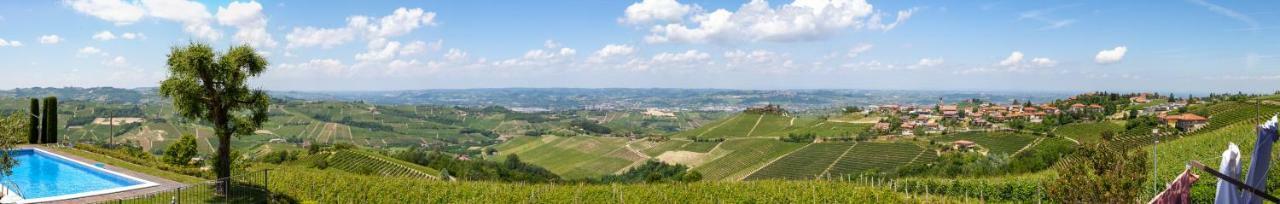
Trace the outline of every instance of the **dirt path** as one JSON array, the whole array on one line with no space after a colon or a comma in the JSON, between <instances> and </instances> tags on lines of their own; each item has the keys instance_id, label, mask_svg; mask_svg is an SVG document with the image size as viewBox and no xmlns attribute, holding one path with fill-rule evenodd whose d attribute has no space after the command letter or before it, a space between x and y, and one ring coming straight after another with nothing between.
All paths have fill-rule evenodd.
<instances>
[{"instance_id":1,"label":"dirt path","mask_svg":"<svg viewBox=\"0 0 1280 204\"><path fill-rule=\"evenodd\" d=\"M210 152L217 152L214 145L211 143L208 136L206 136L201 139L201 140L205 141L210 150ZM198 137L200 137L199 131L200 131L198 127L193 127L193 131L195 136Z\"/></svg>"},{"instance_id":2,"label":"dirt path","mask_svg":"<svg viewBox=\"0 0 1280 204\"><path fill-rule=\"evenodd\" d=\"M1017 155L1026 150L1037 145L1045 139L1046 138L1037 138L1036 140L1020 149L1011 155Z\"/></svg>"},{"instance_id":3,"label":"dirt path","mask_svg":"<svg viewBox=\"0 0 1280 204\"><path fill-rule=\"evenodd\" d=\"M751 135L758 126L759 124L762 120L764 116L764 114L762 114L756 121L751 129L746 135L746 137L750 137Z\"/></svg>"},{"instance_id":4,"label":"dirt path","mask_svg":"<svg viewBox=\"0 0 1280 204\"><path fill-rule=\"evenodd\" d=\"M906 164L909 164L907 165L912 164L920 158L925 152L929 152L930 150L930 149L924 146L919 146L923 148L925 148L920 152L911 160ZM918 146L920 145L918 144L917 144Z\"/></svg>"},{"instance_id":5,"label":"dirt path","mask_svg":"<svg viewBox=\"0 0 1280 204\"><path fill-rule=\"evenodd\" d=\"M839 162L855 147L860 143L854 142L855 143L848 148L829 165L824 170L821 174L817 175L820 176L825 175L829 175L829 171L833 168L835 164Z\"/></svg>"},{"instance_id":6,"label":"dirt path","mask_svg":"<svg viewBox=\"0 0 1280 204\"><path fill-rule=\"evenodd\" d=\"M723 125L728 121L738 118L736 117L740 117L740 115L735 115L734 117L724 121L727 121L723 123L715 124L717 125L710 128L709 128L701 133L700 133L696 136L700 138L708 132L712 131L717 128Z\"/></svg>"},{"instance_id":7,"label":"dirt path","mask_svg":"<svg viewBox=\"0 0 1280 204\"><path fill-rule=\"evenodd\" d=\"M747 177L770 165L780 159L788 156L793 153L805 148L806 148L814 143L809 143L802 147L794 150L778 157L772 159L768 162L763 165L740 177L739 178L735 178L734 181L741 181Z\"/></svg>"},{"instance_id":8,"label":"dirt path","mask_svg":"<svg viewBox=\"0 0 1280 204\"><path fill-rule=\"evenodd\" d=\"M1063 138L1067 139L1073 142L1078 145L1081 144L1078 140L1075 139L1070 137L1064 136Z\"/></svg>"}]
</instances>

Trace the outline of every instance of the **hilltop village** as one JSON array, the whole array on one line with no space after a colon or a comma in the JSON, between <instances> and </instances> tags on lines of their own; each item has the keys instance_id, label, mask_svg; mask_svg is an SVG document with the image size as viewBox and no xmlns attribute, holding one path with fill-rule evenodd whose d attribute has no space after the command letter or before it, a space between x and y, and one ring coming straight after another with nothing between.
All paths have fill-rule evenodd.
<instances>
[{"instance_id":1,"label":"hilltop village","mask_svg":"<svg viewBox=\"0 0 1280 204\"><path fill-rule=\"evenodd\" d=\"M1163 122L1165 126L1181 131L1191 131L1205 125L1209 119L1199 114L1189 112L1185 109L1188 105L1199 103L1195 97L1179 98L1150 93L1122 94L1095 92L1074 96L1067 99L1039 103L1015 100L1007 104L971 99L958 103L946 104L940 99L937 104L925 105L916 105L886 104L869 106L861 112L868 116L882 118L872 127L872 131L882 135L912 136L926 134L945 134L957 132L982 131L1022 131L1041 134L1051 134L1052 127L1077 122L1132 119L1148 116Z\"/></svg>"}]
</instances>

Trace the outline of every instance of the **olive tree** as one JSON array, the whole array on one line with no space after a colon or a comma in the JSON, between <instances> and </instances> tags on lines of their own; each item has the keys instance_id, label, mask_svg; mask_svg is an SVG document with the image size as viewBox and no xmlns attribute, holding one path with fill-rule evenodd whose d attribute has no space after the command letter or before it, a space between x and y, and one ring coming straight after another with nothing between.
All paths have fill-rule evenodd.
<instances>
[{"instance_id":1,"label":"olive tree","mask_svg":"<svg viewBox=\"0 0 1280 204\"><path fill-rule=\"evenodd\" d=\"M250 89L246 83L247 79L257 76L266 70L268 62L251 47L246 45L232 47L224 53L217 53L211 46L201 43L192 43L186 46L173 47L168 55L166 64L169 71L167 78L161 82L159 92L162 97L171 98L176 111L184 118L207 121L212 124L218 143L214 167L215 175L219 178L218 187L219 191L226 190L226 179L231 173L231 138L233 134L250 135L267 120L267 111L269 99L266 93L259 89Z\"/></svg>"},{"instance_id":2,"label":"olive tree","mask_svg":"<svg viewBox=\"0 0 1280 204\"><path fill-rule=\"evenodd\" d=\"M12 168L18 165L18 161L14 157L12 150L19 144L24 142L24 132L28 132L29 130L27 125L35 121L28 121L28 117L21 113L14 113L7 116L0 117L0 177L9 177L12 173ZM0 197L6 197L9 195L4 195L5 192L0 192Z\"/></svg>"}]
</instances>

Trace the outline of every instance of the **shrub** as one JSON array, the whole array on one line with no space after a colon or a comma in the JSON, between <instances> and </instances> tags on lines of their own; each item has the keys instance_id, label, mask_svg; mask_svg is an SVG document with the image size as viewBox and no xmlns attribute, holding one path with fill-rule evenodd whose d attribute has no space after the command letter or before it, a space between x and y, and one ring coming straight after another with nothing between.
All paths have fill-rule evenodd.
<instances>
[{"instance_id":1,"label":"shrub","mask_svg":"<svg viewBox=\"0 0 1280 204\"><path fill-rule=\"evenodd\" d=\"M1115 149L1104 143L1087 145L1076 152L1084 159L1069 161L1060 171L1061 176L1049 183L1046 187L1051 198L1064 203L1124 203L1133 202L1144 189L1143 185L1146 181L1147 163L1147 154L1140 150L1131 152Z\"/></svg>"},{"instance_id":2,"label":"shrub","mask_svg":"<svg viewBox=\"0 0 1280 204\"><path fill-rule=\"evenodd\" d=\"M164 162L175 165L183 166L184 165L189 165L189 162L198 154L196 141L193 135L188 134L184 134L179 140L167 148L164 153Z\"/></svg>"}]
</instances>

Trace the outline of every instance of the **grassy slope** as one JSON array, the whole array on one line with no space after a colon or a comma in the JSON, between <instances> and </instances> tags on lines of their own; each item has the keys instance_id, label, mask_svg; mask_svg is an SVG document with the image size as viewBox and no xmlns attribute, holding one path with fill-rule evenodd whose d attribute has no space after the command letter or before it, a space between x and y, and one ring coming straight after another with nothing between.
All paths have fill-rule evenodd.
<instances>
[{"instance_id":1,"label":"grassy slope","mask_svg":"<svg viewBox=\"0 0 1280 204\"><path fill-rule=\"evenodd\" d=\"M1092 122L1088 123L1078 123L1061 126L1054 130L1054 133L1059 136L1069 137L1081 142L1096 142L1101 140L1101 133L1106 130L1112 130L1117 136L1123 132L1124 127L1123 125L1111 122Z\"/></svg>"},{"instance_id":2,"label":"grassy slope","mask_svg":"<svg viewBox=\"0 0 1280 204\"><path fill-rule=\"evenodd\" d=\"M195 183L203 181L206 181L206 179L190 176L158 169L151 167L134 164L125 161L94 153L77 149L57 147L49 147L56 150L60 153L64 153L99 162L109 165L118 167L141 173L159 177L182 183Z\"/></svg>"}]
</instances>

